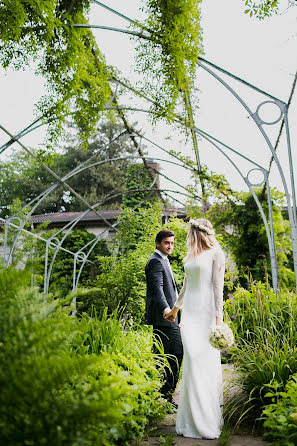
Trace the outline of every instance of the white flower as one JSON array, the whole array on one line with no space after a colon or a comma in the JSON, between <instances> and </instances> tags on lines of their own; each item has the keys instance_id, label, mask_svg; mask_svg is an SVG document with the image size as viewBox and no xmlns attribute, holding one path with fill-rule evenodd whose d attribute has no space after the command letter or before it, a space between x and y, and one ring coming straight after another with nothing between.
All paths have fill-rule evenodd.
<instances>
[{"instance_id":1,"label":"white flower","mask_svg":"<svg viewBox=\"0 0 297 446\"><path fill-rule=\"evenodd\" d=\"M232 331L228 325L224 323L220 325L216 325L210 328L209 335L209 341L211 345L215 348L219 350L227 349L231 347L233 345L234 341L234 336Z\"/></svg>"},{"instance_id":2,"label":"white flower","mask_svg":"<svg viewBox=\"0 0 297 446\"><path fill-rule=\"evenodd\" d=\"M207 233L209 235L213 235L214 233L214 231L208 227L200 223L196 220L194 219L190 219L189 223L193 226L199 229L203 232Z\"/></svg>"}]
</instances>

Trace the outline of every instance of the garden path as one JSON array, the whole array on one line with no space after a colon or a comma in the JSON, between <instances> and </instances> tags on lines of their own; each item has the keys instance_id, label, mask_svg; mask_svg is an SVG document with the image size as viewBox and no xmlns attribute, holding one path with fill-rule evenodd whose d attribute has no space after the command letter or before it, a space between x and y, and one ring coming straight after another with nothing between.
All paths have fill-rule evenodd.
<instances>
[{"instance_id":1,"label":"garden path","mask_svg":"<svg viewBox=\"0 0 297 446\"><path fill-rule=\"evenodd\" d=\"M214 446L219 446L218 440L203 440L190 438L186 438L176 435L175 430L175 422L176 414L172 414L167 416L163 423L154 425L154 429L152 436L146 438L141 444L141 446ZM261 438L249 435L232 435L229 446L264 446L269 444ZM222 366L223 372L224 386L227 387L229 382L233 372L232 365L227 365L223 364ZM179 395L179 387L178 387L175 394L175 399L178 403Z\"/></svg>"}]
</instances>

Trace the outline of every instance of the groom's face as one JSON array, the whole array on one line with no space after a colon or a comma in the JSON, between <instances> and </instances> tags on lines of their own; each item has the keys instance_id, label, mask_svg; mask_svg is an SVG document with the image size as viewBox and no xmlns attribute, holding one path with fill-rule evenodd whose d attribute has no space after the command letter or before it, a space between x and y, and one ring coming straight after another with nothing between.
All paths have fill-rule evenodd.
<instances>
[{"instance_id":1,"label":"groom's face","mask_svg":"<svg viewBox=\"0 0 297 446\"><path fill-rule=\"evenodd\" d=\"M171 254L173 250L174 246L174 236L169 237L163 238L161 242L159 244L157 241L156 245L157 249L167 256Z\"/></svg>"}]
</instances>

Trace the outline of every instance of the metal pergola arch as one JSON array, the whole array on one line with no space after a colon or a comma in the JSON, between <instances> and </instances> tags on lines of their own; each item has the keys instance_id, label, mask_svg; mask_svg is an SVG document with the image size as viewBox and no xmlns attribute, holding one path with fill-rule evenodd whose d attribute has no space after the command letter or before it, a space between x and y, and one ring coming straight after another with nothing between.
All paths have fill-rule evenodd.
<instances>
[{"instance_id":1,"label":"metal pergola arch","mask_svg":"<svg viewBox=\"0 0 297 446\"><path fill-rule=\"evenodd\" d=\"M288 210L292 240L293 255L296 287L297 289L297 222L296 201L294 175L288 119L288 108L286 103L280 100L258 88L218 67L219 70L239 81L251 88L254 88L257 92L267 96L270 100L260 102L254 113L242 98L236 93L234 89L210 69L205 69L211 74L220 82L225 86L228 91L232 93L253 119L265 140L271 153L272 158L276 163L284 187ZM292 204L288 185L282 167L272 143L266 131L264 130L263 125L275 125L283 118L286 130L288 157L289 163ZM267 234L272 265L274 288L275 292L277 289L277 277L276 252L274 240L274 235L272 213L272 206L270 192L268 190L269 214L271 231L269 229L263 209L260 205L259 200L255 199L263 220ZM280 109L280 115L278 119L272 122L264 122L259 115L260 107L267 103L273 103ZM269 184L269 171L262 166L258 165L258 168L263 172L264 178L263 184ZM152 111L130 106L123 106L123 109L127 110L148 113ZM254 198L256 197L250 181L240 173L252 194ZM237 154L256 165L257 163L249 159L239 152ZM142 95L143 98L151 102L146 96ZM215 65L203 59L203 62ZM203 137L205 132L198 133ZM178 116L175 120L180 123ZM199 62L199 66L206 67ZM223 147L229 147L222 143ZM107 108L118 108L111 106ZM129 85L124 86L129 89Z\"/></svg>"},{"instance_id":2,"label":"metal pergola arch","mask_svg":"<svg viewBox=\"0 0 297 446\"><path fill-rule=\"evenodd\" d=\"M202 58L199 59L198 65L210 74L228 90L241 104L253 119L265 140L274 160L275 160L285 191L288 208L292 238L293 252L296 284L297 286L297 226L296 203L295 188L288 119L288 108L286 103L265 92L221 68ZM267 234L272 265L273 287L276 292L277 286L277 269L276 262L273 264L275 257L275 251L272 214L270 216L271 202L269 184L269 171L223 143L199 129L195 127L195 132L207 140L227 158L238 172L255 198L255 194L253 190L253 185L248 178L249 173L245 176L231 159L225 153L221 146L230 150L254 164L257 168L261 170L264 176L263 183L267 183L270 224L271 232L269 232L268 222L263 219ZM262 126L269 125L276 125L283 117L287 135L287 143L290 171L290 182L292 198L292 206L291 204L290 191L282 167L272 143L268 135ZM269 100L260 102L254 113L246 103L225 80L212 70L217 70L255 90L259 93L265 95ZM264 104L270 102L274 104L280 109L280 116L277 121L269 123L262 120L259 115L259 111ZM39 127L43 123L38 123L40 118L33 123L17 135L13 136L0 126L11 138L5 145L0 148L0 154L11 144L27 134L29 132ZM96 0L91 0L96 4L109 10L125 19L131 23L137 24L137 22L129 18ZM129 30L123 30L107 27L101 27L103 29L108 29L114 31L124 32L128 34L137 34ZM261 205L259 206L256 199L257 205L262 216L266 218ZM13 215L7 227L14 225L13 220L17 216ZM74 26L84 26L100 28L99 25L82 25L78 24ZM144 38L150 38L147 36L138 32L139 37ZM87 203L89 212L92 206ZM61 185L61 178L57 183ZM133 109L126 106L126 109ZM109 108L108 103L105 108ZM147 111L139 109L138 111ZM146 28L144 31L149 32ZM178 191L170 191L176 193Z\"/></svg>"},{"instance_id":3,"label":"metal pergola arch","mask_svg":"<svg viewBox=\"0 0 297 446\"><path fill-rule=\"evenodd\" d=\"M237 99L257 125L258 129L261 133L271 153L273 159L276 163L284 189L287 203L290 225L292 240L293 259L294 265L296 289L297 287L297 220L296 199L295 188L294 171L293 167L288 117L288 104L281 100L255 86L210 62L205 59L200 57L198 65L210 74L219 82ZM290 192L287 182L280 162L269 136L262 126L267 125L276 125L282 118L286 128L287 150L288 152L290 183L291 188ZM247 104L223 78L212 70L215 69L240 82L250 88L267 97L269 99L259 103L254 113ZM260 117L259 112L262 106L267 103L273 103L280 109L280 115L278 119L272 122L266 122ZM80 27L99 28L107 30L121 32L133 35L137 34L137 36L143 39L150 39L153 32L149 29L142 27L147 34L135 32L127 29L115 29L111 27L96 25L76 24L75 26ZM130 23L140 27L141 25L136 21L97 0L92 0L92 2L102 7L119 16ZM264 169L266 172L268 182L269 170ZM291 200L290 193L292 197L292 205Z\"/></svg>"},{"instance_id":4,"label":"metal pergola arch","mask_svg":"<svg viewBox=\"0 0 297 446\"><path fill-rule=\"evenodd\" d=\"M5 224L5 247L7 247L7 231L11 228L15 228L17 233L12 245L7 259L4 253L7 267L9 265L18 238L22 232L29 234L31 233L24 228L26 224L37 207L47 195L49 195L52 191L71 177L84 171L84 170L99 164L130 158L140 160L144 157L132 155L104 160L90 164L90 160L96 156L94 155L82 163L41 194L22 207L22 209L17 212L6 220L2 219ZM57 231L52 237L45 239L34 234L34 236L46 242L46 256L45 267L44 290L47 295L52 266L57 253L60 248L74 256L74 268L76 268L76 261L82 261L82 266L79 272L77 283L83 267L86 262L90 262L88 259L89 254L99 241L98 239L86 257L82 250L78 251L74 253L63 248L62 244L70 230L75 227L78 222L91 210L103 203L102 202L91 206L73 221L64 226L61 230ZM14 137L7 131L11 139L9 143L18 142L22 148L26 147L18 141L26 133L22 131ZM21 214L26 208L34 203L34 207L28 212L23 220L19 219L18 214ZM48 269L48 254L50 249L55 249L55 255ZM192 170L187 166L182 166L175 162L159 158L155 161L161 161L177 165ZM141 190L156 191L160 189L152 189L153 183L150 188L144 189L139 189L132 191L126 191L126 193L130 193ZM62 240L57 239L57 234L68 229ZM179 184L161 172L157 173L166 177L166 179L180 186ZM167 189L162 191L169 196L168 192L181 193L181 192ZM106 196L104 201L122 193L116 195L114 189L108 198ZM126 133L122 131L112 142ZM110 225L110 228L116 229L116 225ZM14 224L14 220L19 221L18 225ZM145 169L142 165L139 170ZM6 142L5 149L9 146ZM33 125L30 130L34 130ZM136 205L139 207L141 203ZM182 194L189 196L189 194ZM195 198L193 195L190 196Z\"/></svg>"}]
</instances>

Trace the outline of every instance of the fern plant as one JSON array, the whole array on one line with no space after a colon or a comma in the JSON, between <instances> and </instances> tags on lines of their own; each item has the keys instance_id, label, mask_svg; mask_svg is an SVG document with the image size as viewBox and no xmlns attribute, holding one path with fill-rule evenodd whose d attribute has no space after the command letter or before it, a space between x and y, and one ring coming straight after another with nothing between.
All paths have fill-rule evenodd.
<instances>
[{"instance_id":1,"label":"fern plant","mask_svg":"<svg viewBox=\"0 0 297 446\"><path fill-rule=\"evenodd\" d=\"M109 319L103 312L103 320L87 317L80 320L69 316L69 307L66 302L72 298L44 302L44 296L36 290L28 287L28 274L23 271L17 271L11 268L0 273L0 443L9 446L39 445L56 446L103 446L126 445L143 437L146 425L150 420L161 417L166 412L159 399L160 371L156 367L152 350L152 336L149 330L136 332L126 331L116 315Z\"/></svg>"}]
</instances>

